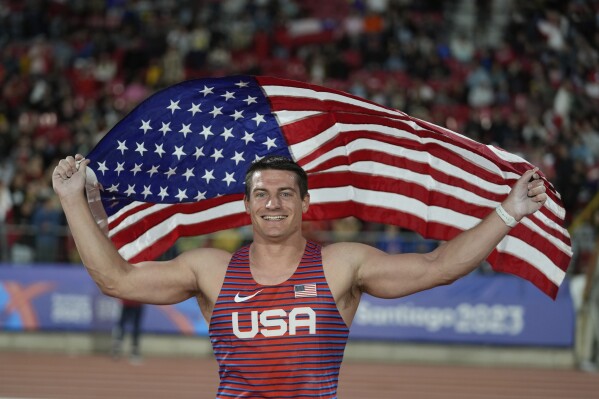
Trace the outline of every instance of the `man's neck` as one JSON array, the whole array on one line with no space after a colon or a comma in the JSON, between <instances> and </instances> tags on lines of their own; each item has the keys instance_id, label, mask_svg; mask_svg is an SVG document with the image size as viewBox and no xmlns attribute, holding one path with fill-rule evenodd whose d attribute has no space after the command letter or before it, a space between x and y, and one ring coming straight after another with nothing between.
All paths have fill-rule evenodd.
<instances>
[{"instance_id":1,"label":"man's neck","mask_svg":"<svg viewBox=\"0 0 599 399\"><path fill-rule=\"evenodd\" d=\"M295 271L304 253L306 243L306 239L302 236L298 236L293 239L287 239L280 242L257 239L251 244L250 251L250 266L255 280L262 284L277 284L288 279Z\"/></svg>"}]
</instances>

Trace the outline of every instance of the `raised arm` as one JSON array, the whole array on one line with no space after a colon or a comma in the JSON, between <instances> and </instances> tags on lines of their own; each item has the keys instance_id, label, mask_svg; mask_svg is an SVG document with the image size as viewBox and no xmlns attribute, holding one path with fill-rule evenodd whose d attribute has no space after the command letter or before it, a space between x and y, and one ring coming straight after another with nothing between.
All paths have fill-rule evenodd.
<instances>
[{"instance_id":1,"label":"raised arm","mask_svg":"<svg viewBox=\"0 0 599 399\"><path fill-rule=\"evenodd\" d=\"M139 301L144 303L163 304L176 303L201 293L199 282L203 277L199 275L210 275L195 264L202 258L202 264L211 265L220 270L228 261L230 255L224 251L206 249L191 251L170 261L160 262L146 262L134 265L126 261L119 253L109 239L97 225L91 213L84 193L86 168L89 162L79 154L74 157L68 157L60 161L53 173L53 187L60 200L75 242L83 263L91 276L104 294L112 296Z\"/></svg>"},{"instance_id":2,"label":"raised arm","mask_svg":"<svg viewBox=\"0 0 599 399\"><path fill-rule=\"evenodd\" d=\"M331 267L337 281L345 279L345 283L339 284L338 298L342 299L349 292L351 297L356 297L361 292L384 298L397 298L437 286L448 284L469 273L479 265L508 233L511 228L496 211L492 211L480 223L441 245L432 252L425 254L398 254L390 255L372 247L359 244L335 244L330 246L328 259L341 259L352 266L350 279L341 276L340 267ZM547 199L543 183L534 169L525 172L512 188L502 205L506 220L512 217L517 221L541 208Z\"/></svg>"}]
</instances>

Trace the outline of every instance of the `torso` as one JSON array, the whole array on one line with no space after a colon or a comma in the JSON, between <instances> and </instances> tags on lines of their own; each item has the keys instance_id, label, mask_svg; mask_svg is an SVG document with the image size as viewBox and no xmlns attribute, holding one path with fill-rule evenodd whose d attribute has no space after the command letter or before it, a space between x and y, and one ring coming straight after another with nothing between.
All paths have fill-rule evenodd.
<instances>
[{"instance_id":1,"label":"torso","mask_svg":"<svg viewBox=\"0 0 599 399\"><path fill-rule=\"evenodd\" d=\"M346 324L350 327L359 304L361 294L355 285L355 278L352 266L346 256L351 243L344 243L340 244L332 244L321 248L323 267L327 282L332 293L340 313ZM197 296L197 300L206 322L210 322L213 309L220 292L231 255L220 256L217 263L213 258L210 264L204 264L203 270L196 270L200 290ZM274 285L285 280L294 273L297 262L294 263L292 271L283 271L279 276L267 275L252 269L253 278L264 285ZM191 256L193 260L197 263L197 257ZM203 260L207 257L199 255Z\"/></svg>"},{"instance_id":2,"label":"torso","mask_svg":"<svg viewBox=\"0 0 599 399\"><path fill-rule=\"evenodd\" d=\"M259 392L260 397L283 397L292 392L299 397L310 397L335 398L337 377L349 330L339 312L325 273L320 245L308 242L300 262L289 278L277 284L265 285L257 283L249 264L249 247L243 248L234 254L228 266L220 292L212 310L209 332L216 356L220 365L221 383L219 397L246 391Z\"/></svg>"}]
</instances>

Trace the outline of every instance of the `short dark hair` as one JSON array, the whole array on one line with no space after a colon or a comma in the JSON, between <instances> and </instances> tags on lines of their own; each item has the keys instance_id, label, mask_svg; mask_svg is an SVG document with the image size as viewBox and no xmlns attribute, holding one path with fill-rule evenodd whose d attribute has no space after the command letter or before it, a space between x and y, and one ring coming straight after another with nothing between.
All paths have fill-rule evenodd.
<instances>
[{"instance_id":1,"label":"short dark hair","mask_svg":"<svg viewBox=\"0 0 599 399\"><path fill-rule=\"evenodd\" d=\"M281 170L293 172L296 176L296 178L300 192L300 196L303 200L308 192L308 179L307 174L304 169L291 159L287 157L278 155L269 155L253 163L247 170L245 178L245 194L249 199L251 180L255 172L265 170Z\"/></svg>"}]
</instances>

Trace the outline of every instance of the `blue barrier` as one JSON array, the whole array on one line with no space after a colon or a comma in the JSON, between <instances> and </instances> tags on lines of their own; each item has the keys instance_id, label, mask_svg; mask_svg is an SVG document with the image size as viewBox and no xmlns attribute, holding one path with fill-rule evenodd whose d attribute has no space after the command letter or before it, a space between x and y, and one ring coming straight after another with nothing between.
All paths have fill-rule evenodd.
<instances>
[{"instance_id":1,"label":"blue barrier","mask_svg":"<svg viewBox=\"0 0 599 399\"><path fill-rule=\"evenodd\" d=\"M119 316L120 303L116 299L105 296L99 290L84 268L79 265L27 265L16 267L10 267L0 264L0 330L27 331L109 331ZM147 305L142 326L146 332L194 335L207 335L207 328L195 299L191 299L175 305L161 306Z\"/></svg>"},{"instance_id":2,"label":"blue barrier","mask_svg":"<svg viewBox=\"0 0 599 399\"><path fill-rule=\"evenodd\" d=\"M364 295L352 326L351 338L430 342L495 345L572 347L574 343L575 323L575 313L568 281L564 281L555 302L527 281L510 275L489 275L471 274L448 286L439 287L396 300L384 300Z\"/></svg>"},{"instance_id":3,"label":"blue barrier","mask_svg":"<svg viewBox=\"0 0 599 399\"><path fill-rule=\"evenodd\" d=\"M360 339L497 345L548 346L571 347L574 341L575 315L567 281L563 284L556 301L551 300L528 282L509 275L482 275L472 274L449 286L440 287L396 300L383 300L364 295L352 326L351 338ZM102 294L88 275L84 268L78 265L35 265L15 267L0 264L0 331L110 331L118 316L119 302ZM142 328L147 332L207 336L207 327L194 298L175 305L163 306L147 305Z\"/></svg>"}]
</instances>

